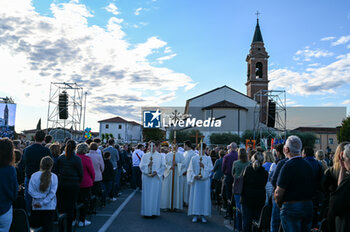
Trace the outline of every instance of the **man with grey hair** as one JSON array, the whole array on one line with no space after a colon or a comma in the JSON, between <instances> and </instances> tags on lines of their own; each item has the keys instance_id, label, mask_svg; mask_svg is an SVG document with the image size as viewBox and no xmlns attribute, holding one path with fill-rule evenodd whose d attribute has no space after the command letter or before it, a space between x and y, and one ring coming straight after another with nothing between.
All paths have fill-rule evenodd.
<instances>
[{"instance_id":1,"label":"man with grey hair","mask_svg":"<svg viewBox=\"0 0 350 232\"><path fill-rule=\"evenodd\" d=\"M228 146L229 148L229 153L224 156L222 164L222 171L224 175L224 189L225 193L224 200L224 204L227 208L227 214L228 217L232 217L233 213L232 207L227 205L227 200L231 200L232 194L232 187L233 181L232 170L233 162L237 160L238 160L237 145L234 141Z\"/></svg>"},{"instance_id":2,"label":"man with grey hair","mask_svg":"<svg viewBox=\"0 0 350 232\"><path fill-rule=\"evenodd\" d=\"M313 182L313 173L310 164L301 157L302 142L298 136L289 136L283 149L284 154L289 158L281 170L277 183L277 187L275 191L275 200L281 209L280 214L282 225L285 232L294 231L310 231L312 222L313 208L312 198L315 190L315 185Z\"/></svg>"}]
</instances>

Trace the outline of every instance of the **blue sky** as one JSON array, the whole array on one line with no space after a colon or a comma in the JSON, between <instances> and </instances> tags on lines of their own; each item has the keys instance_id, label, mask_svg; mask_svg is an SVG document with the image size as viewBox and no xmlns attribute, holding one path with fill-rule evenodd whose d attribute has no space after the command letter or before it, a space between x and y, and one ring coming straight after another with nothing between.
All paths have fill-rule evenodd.
<instances>
[{"instance_id":1,"label":"blue sky","mask_svg":"<svg viewBox=\"0 0 350 232\"><path fill-rule=\"evenodd\" d=\"M28 85L24 79L19 82L24 86L22 91L15 92L0 88L0 94L13 96L18 103L16 124L20 130L33 128L40 117L46 120L48 88L46 84L53 80L63 81L73 79L79 81L91 92L87 117L89 126L94 130L98 129L96 121L117 114L125 117L127 113L105 101L97 101L104 97L109 98L116 105L129 107L129 111L136 110L131 106L150 105L184 105L187 99L223 85L227 85L245 94L246 68L245 58L248 54L256 23L255 11L261 12L260 24L266 49L270 56L269 67L270 89L286 89L289 106L324 106L329 105L350 106L350 98L350 1L265 1L195 0L153 0L137 1L123 0L109 1L105 0L73 1L15 0L12 8L0 10L0 24L7 25L9 17L21 13L21 17L33 18L34 23L47 22L55 28L45 33L41 30L31 29L31 35L24 36L20 31L8 32L13 36L18 36L30 46L35 48L43 43L42 35L54 45L57 40L75 42L78 35L84 35L87 39L75 46L79 48L76 53L55 54L50 61L47 48L29 52L19 42L17 47L11 44L11 37L0 39L0 47L5 48L7 52L0 60L10 60L15 64L20 63L23 67L20 71L9 71L8 75L16 76L23 72L28 75L36 75L31 87L40 89L36 95L25 93ZM123 71L125 78L115 79L105 72L98 72L104 76L99 78L89 72L79 72L84 67L94 64L102 65L108 63L112 71ZM131 69L139 70L136 75L134 71L129 76L142 78L143 85L133 86L132 82L141 79L125 79ZM77 59L76 54L80 54L80 62L60 61L71 55L73 60ZM97 82L116 84L115 89L101 85L93 86ZM26 27L26 20L12 23L18 27ZM30 97L35 97L40 103L30 105ZM84 55L89 54L89 61L83 61ZM61 25L71 24L72 30ZM24 116L29 113L34 116L30 119ZM38 63L33 69L33 60ZM98 53L103 49L105 56ZM18 3L24 6L18 10ZM103 36L97 33L103 29ZM96 50L88 51L92 46ZM84 85L89 79L90 85ZM119 68L120 61L123 67ZM49 65L43 65L46 61Z\"/></svg>"}]
</instances>

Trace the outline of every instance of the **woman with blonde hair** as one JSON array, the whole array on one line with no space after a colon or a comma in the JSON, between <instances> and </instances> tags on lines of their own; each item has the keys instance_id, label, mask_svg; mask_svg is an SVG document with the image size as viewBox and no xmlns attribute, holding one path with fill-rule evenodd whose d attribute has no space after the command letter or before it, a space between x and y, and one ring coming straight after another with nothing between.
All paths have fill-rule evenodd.
<instances>
[{"instance_id":1,"label":"woman with blonde hair","mask_svg":"<svg viewBox=\"0 0 350 232\"><path fill-rule=\"evenodd\" d=\"M328 193L332 193L333 192L337 189L338 185L338 180L341 167L340 158L339 160L340 155L344 152L345 146L350 143L348 142L342 142L337 146L336 151L333 158L333 166L329 168L325 171L325 179L323 185L324 190Z\"/></svg>"},{"instance_id":2,"label":"woman with blonde hair","mask_svg":"<svg viewBox=\"0 0 350 232\"><path fill-rule=\"evenodd\" d=\"M349 202L350 186L350 177L345 175L345 173L350 171L350 143L344 146L344 151L340 153L339 158L340 167L338 183L338 187L336 191L331 195L329 205L329 211L327 217L328 231L335 231L337 232L350 231L350 206Z\"/></svg>"},{"instance_id":3,"label":"woman with blonde hair","mask_svg":"<svg viewBox=\"0 0 350 232\"><path fill-rule=\"evenodd\" d=\"M325 156L323 150L318 150L316 153L316 159L320 162L324 172L325 171L326 171L328 167L327 162L325 160Z\"/></svg>"},{"instance_id":4,"label":"woman with blonde hair","mask_svg":"<svg viewBox=\"0 0 350 232\"><path fill-rule=\"evenodd\" d=\"M263 155L264 157L264 162L262 166L266 169L265 170L269 173L270 169L272 165L275 161L275 158L272 152L268 151L264 151ZM268 204L272 196L273 190L274 189L271 183L268 178L268 180L265 187L266 191L266 199L265 204Z\"/></svg>"},{"instance_id":5,"label":"woman with blonde hair","mask_svg":"<svg viewBox=\"0 0 350 232\"><path fill-rule=\"evenodd\" d=\"M272 164L273 163L275 162L275 158L271 151L264 151L263 156L264 157L263 166L268 173Z\"/></svg>"},{"instance_id":6,"label":"woman with blonde hair","mask_svg":"<svg viewBox=\"0 0 350 232\"><path fill-rule=\"evenodd\" d=\"M238 151L238 160L234 161L232 169L232 176L234 177L234 181L233 185L237 184L238 179L242 176L245 169L250 163L248 160L248 156L246 150L243 148L239 148ZM236 208L239 209L239 212L237 209L236 214L236 219L235 228L239 231L243 230L242 229L242 220L240 210L241 212L241 206L240 202L241 194L234 193L233 197L236 204Z\"/></svg>"}]
</instances>

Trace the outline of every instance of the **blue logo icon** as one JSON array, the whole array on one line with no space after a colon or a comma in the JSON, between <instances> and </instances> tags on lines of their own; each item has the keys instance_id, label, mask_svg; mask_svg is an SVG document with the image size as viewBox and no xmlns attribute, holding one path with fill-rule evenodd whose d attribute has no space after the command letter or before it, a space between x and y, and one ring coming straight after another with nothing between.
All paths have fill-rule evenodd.
<instances>
[{"instance_id":1,"label":"blue logo icon","mask_svg":"<svg viewBox=\"0 0 350 232\"><path fill-rule=\"evenodd\" d=\"M144 111L143 114L143 124L144 128L160 128L161 126L161 113L158 108L156 111Z\"/></svg>"}]
</instances>

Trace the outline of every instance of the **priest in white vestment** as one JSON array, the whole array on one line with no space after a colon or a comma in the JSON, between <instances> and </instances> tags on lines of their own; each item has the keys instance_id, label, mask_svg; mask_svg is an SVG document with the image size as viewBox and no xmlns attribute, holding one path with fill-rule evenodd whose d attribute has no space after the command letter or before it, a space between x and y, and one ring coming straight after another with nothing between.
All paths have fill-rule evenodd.
<instances>
[{"instance_id":1,"label":"priest in white vestment","mask_svg":"<svg viewBox=\"0 0 350 232\"><path fill-rule=\"evenodd\" d=\"M190 141L185 141L184 146L185 151L184 156L185 160L184 163L183 167L184 166L183 182L184 202L187 206L188 204L190 190L189 185L187 181L187 170L189 166L191 160L193 156L197 155L192 148L192 145Z\"/></svg>"},{"instance_id":2,"label":"priest in white vestment","mask_svg":"<svg viewBox=\"0 0 350 232\"><path fill-rule=\"evenodd\" d=\"M211 197L210 174L213 169L213 165L210 157L206 155L199 155L201 154L205 154L206 144L203 144L203 152L198 155L194 156L191 160L187 173L187 180L190 185L190 193L188 211L188 215L194 215L192 222L197 222L198 218L201 218L202 222L206 223L207 219L204 217L211 216Z\"/></svg>"},{"instance_id":3,"label":"priest in white vestment","mask_svg":"<svg viewBox=\"0 0 350 232\"><path fill-rule=\"evenodd\" d=\"M183 167L184 161L184 157L182 153L178 152L175 153L175 163L173 160L174 152L170 152L165 156L166 168L164 174L164 178L162 190L161 209L171 209L172 195L172 183L173 169L175 170L174 179L174 186L173 205L173 209L178 210L183 210L183 174L184 170Z\"/></svg>"},{"instance_id":4,"label":"priest in white vestment","mask_svg":"<svg viewBox=\"0 0 350 232\"><path fill-rule=\"evenodd\" d=\"M165 161L164 157L158 151L159 147L159 143L155 142L150 142L150 152L146 153L142 158L140 164L140 169L142 173L142 186L141 211L141 216L160 216L160 206L162 187L162 181L165 168Z\"/></svg>"}]
</instances>

